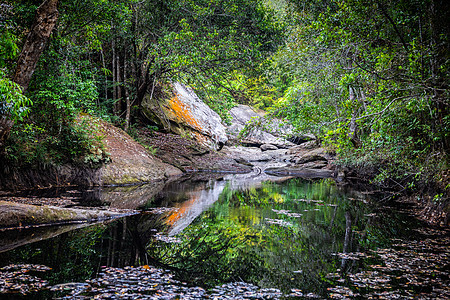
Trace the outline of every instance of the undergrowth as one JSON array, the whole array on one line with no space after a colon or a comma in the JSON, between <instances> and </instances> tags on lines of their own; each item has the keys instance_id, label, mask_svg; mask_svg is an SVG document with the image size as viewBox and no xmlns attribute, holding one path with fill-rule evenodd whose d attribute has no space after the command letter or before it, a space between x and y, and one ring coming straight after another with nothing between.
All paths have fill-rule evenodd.
<instances>
[{"instance_id":1,"label":"undergrowth","mask_svg":"<svg viewBox=\"0 0 450 300\"><path fill-rule=\"evenodd\" d=\"M68 163L85 167L96 168L109 161L109 154L106 150L103 141L103 137L97 133L98 126L92 118L86 115L81 115L70 122L61 122L57 128L49 128L36 122L19 122L14 125L5 148L5 160L11 165L18 167L38 167L47 168L51 166L60 165Z\"/></svg>"}]
</instances>

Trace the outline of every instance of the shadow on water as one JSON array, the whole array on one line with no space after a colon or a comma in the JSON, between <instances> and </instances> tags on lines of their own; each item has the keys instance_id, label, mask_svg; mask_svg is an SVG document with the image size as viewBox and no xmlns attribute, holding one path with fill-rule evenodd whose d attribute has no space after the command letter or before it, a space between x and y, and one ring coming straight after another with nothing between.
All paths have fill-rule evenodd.
<instances>
[{"instance_id":1,"label":"shadow on water","mask_svg":"<svg viewBox=\"0 0 450 300\"><path fill-rule=\"evenodd\" d=\"M43 228L39 230L0 232L0 245L4 248L14 244L16 249L0 253L0 266L4 275L6 265L45 265L52 269L38 275L43 284L38 290L58 283L81 282L89 278L95 278L103 267L119 267L147 265L173 270L183 280L192 285L211 287L226 282L243 281L269 288L275 287L287 293L292 290L310 291L317 295L326 296L330 286L347 274L353 273L379 263L379 258L369 255L367 251L390 246L392 237L400 239L410 235L415 226L413 220L391 211L384 210L372 203L366 194L357 191L341 188L328 180L314 181L299 179L284 180L276 183L268 181L251 184L239 177L228 175L218 175L213 178L206 174L196 178L183 178L165 185L158 183L136 187L109 188L101 190L79 191L85 197L78 203L86 206L95 205L142 210L141 214L83 228L67 227ZM31 293L33 289L16 287L15 292ZM34 294L38 297L47 298L49 291Z\"/></svg>"}]
</instances>

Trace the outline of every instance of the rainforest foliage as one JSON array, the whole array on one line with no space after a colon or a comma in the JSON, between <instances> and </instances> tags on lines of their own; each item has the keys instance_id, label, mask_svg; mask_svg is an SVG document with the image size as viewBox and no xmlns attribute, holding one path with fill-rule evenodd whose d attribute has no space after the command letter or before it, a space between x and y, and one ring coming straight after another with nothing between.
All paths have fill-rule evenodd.
<instances>
[{"instance_id":1,"label":"rainforest foliage","mask_svg":"<svg viewBox=\"0 0 450 300\"><path fill-rule=\"evenodd\" d=\"M448 150L450 145L449 74L449 8L446 1L370 1L347 0L343 1L292 1L285 18L289 23L290 30L286 44L274 57L274 77L279 90L283 93L275 105L274 114L287 118L301 131L310 131L321 137L324 142L341 155L344 164L374 169L379 181L394 180L403 188L414 183L414 179L434 176L439 180L442 175L441 171L448 169Z\"/></svg>"},{"instance_id":2,"label":"rainforest foliage","mask_svg":"<svg viewBox=\"0 0 450 300\"><path fill-rule=\"evenodd\" d=\"M91 126L86 125L82 116L91 115L105 119L129 131L138 121L140 105L145 94L154 92L161 83L177 80L190 85L214 109L225 118L228 109L238 102L269 110L271 115L284 119L301 132L312 132L325 144L339 155L341 165L370 169L379 183L396 184L403 189L432 180L448 191L448 181L442 179L448 169L448 151L450 144L449 83L449 4L443 0L363 0L277 0L265 1L235 0L21 0L0 1L0 114L0 144L3 157L12 162L23 164L47 164L74 162L97 164L108 158L91 156L102 143ZM43 33L45 29L52 32L47 41L43 34L35 36L46 43L41 52L29 47L33 32ZM32 76L26 87L18 79L25 64ZM35 67L22 57L25 53L38 53ZM35 27L40 15L48 26ZM44 4L57 10L46 9Z\"/></svg>"}]
</instances>

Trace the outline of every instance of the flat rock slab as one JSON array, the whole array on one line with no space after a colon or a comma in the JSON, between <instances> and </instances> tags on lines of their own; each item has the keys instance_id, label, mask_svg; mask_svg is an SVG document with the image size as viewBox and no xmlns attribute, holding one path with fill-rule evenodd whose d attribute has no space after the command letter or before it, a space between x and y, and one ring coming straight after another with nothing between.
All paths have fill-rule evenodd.
<instances>
[{"instance_id":1,"label":"flat rock slab","mask_svg":"<svg viewBox=\"0 0 450 300\"><path fill-rule=\"evenodd\" d=\"M244 160L248 162L269 161L273 160L275 161L285 155L286 151L285 149L272 150L268 150L263 152L260 148L256 147L231 146L230 146L225 146L221 152L225 153L227 156L236 160Z\"/></svg>"},{"instance_id":2,"label":"flat rock slab","mask_svg":"<svg viewBox=\"0 0 450 300\"><path fill-rule=\"evenodd\" d=\"M131 212L123 213L98 210L91 210L68 208L62 208L54 206L37 206L4 201L0 201L0 228L14 228L19 227L42 226L61 224L79 223L100 221L135 214L137 212Z\"/></svg>"}]
</instances>

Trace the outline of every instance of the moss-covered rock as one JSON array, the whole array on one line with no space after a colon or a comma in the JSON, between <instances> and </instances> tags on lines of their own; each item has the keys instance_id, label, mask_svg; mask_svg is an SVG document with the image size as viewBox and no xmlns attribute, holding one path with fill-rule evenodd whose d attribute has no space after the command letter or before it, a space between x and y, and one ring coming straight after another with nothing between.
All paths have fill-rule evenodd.
<instances>
[{"instance_id":1,"label":"moss-covered rock","mask_svg":"<svg viewBox=\"0 0 450 300\"><path fill-rule=\"evenodd\" d=\"M81 209L63 208L52 206L37 206L4 201L0 201L0 228L20 227L31 226L37 226L57 224L67 224L77 222L91 222L115 218L125 215L126 214L107 211L97 210L87 210Z\"/></svg>"}]
</instances>

